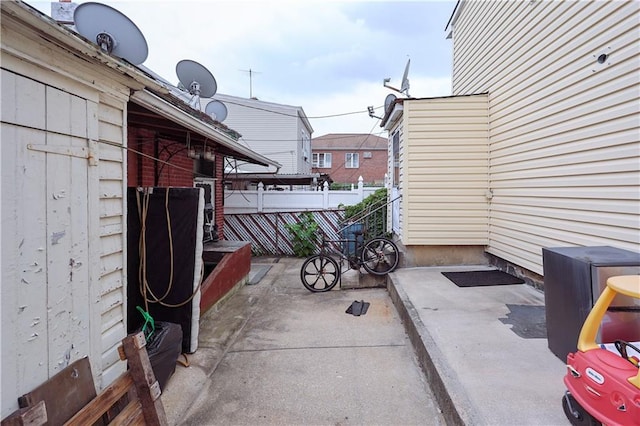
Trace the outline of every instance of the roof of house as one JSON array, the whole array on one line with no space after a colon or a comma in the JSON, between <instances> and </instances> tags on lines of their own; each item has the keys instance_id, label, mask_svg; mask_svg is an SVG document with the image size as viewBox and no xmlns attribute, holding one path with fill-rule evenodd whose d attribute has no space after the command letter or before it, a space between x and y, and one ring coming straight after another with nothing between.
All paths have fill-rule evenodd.
<instances>
[{"instance_id":1,"label":"roof of house","mask_svg":"<svg viewBox=\"0 0 640 426\"><path fill-rule=\"evenodd\" d=\"M246 98L217 93L211 98L223 102L252 108L269 112L280 113L292 116L298 116L305 124L305 125L312 134L313 129L302 107L271 102L264 101L257 98Z\"/></svg>"},{"instance_id":2,"label":"roof of house","mask_svg":"<svg viewBox=\"0 0 640 426\"><path fill-rule=\"evenodd\" d=\"M234 174L229 174L226 179L230 181L243 181L253 183L262 183L265 185L312 185L317 184L321 181L328 181L330 184L332 181L329 175L324 173L296 174L285 174L263 173L236 173Z\"/></svg>"},{"instance_id":3,"label":"roof of house","mask_svg":"<svg viewBox=\"0 0 640 426\"><path fill-rule=\"evenodd\" d=\"M132 90L131 101L157 114L170 122L183 133L193 132L205 140L219 144L219 152L225 155L258 164L280 168L280 164L251 150L237 142L239 134L192 107L176 94L176 90L145 68L136 66L125 60L102 51L99 46L21 0L1 1L2 9L29 27L45 41L65 46L93 60L97 64L103 65L135 81L129 83Z\"/></svg>"},{"instance_id":4,"label":"roof of house","mask_svg":"<svg viewBox=\"0 0 640 426\"><path fill-rule=\"evenodd\" d=\"M332 133L318 137L314 137L311 142L312 150L326 149L329 150L351 150L356 149L360 150L364 149L373 150L387 150L387 139L371 134L349 133Z\"/></svg>"}]
</instances>

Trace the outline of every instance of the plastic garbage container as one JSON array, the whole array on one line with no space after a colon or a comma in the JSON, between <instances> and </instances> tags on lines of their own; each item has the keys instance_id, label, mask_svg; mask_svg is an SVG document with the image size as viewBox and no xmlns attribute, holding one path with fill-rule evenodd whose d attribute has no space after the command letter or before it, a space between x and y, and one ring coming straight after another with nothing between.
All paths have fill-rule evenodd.
<instances>
[{"instance_id":1,"label":"plastic garbage container","mask_svg":"<svg viewBox=\"0 0 640 426\"><path fill-rule=\"evenodd\" d=\"M343 252L346 256L351 257L357 255L357 248L363 244L364 240L364 227L362 223L356 223L349 224L349 225L343 229L341 237L344 241L343 246Z\"/></svg>"}]
</instances>

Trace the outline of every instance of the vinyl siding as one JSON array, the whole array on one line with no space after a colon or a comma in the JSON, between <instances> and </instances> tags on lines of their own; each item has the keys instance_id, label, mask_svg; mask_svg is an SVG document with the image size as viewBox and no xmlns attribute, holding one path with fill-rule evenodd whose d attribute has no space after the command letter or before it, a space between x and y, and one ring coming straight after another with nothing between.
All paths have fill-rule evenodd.
<instances>
[{"instance_id":1,"label":"vinyl siding","mask_svg":"<svg viewBox=\"0 0 640 426\"><path fill-rule=\"evenodd\" d=\"M584 246L609 245L634 251L640 251L640 101L640 45L639 2L612 1L608 2L499 2L465 1L461 12L454 24L454 57L453 90L455 96L489 91L490 128L489 163L489 187L494 194L490 202L488 252L542 275L542 248L553 246ZM609 55L604 64L597 63L597 57L603 53Z\"/></svg>"},{"instance_id":2,"label":"vinyl siding","mask_svg":"<svg viewBox=\"0 0 640 426\"><path fill-rule=\"evenodd\" d=\"M239 142L254 151L282 165L279 173L287 174L298 173L309 173L311 168L311 160L310 153L303 170L299 165L303 163L302 156L302 128L306 127L298 116L298 107L283 105L218 94L214 98L224 103L229 113L223 124L243 135ZM264 172L270 170L258 165L247 164L242 166L242 171L253 172ZM306 133L310 137L310 130L306 129ZM203 106L208 102L203 101Z\"/></svg>"},{"instance_id":3,"label":"vinyl siding","mask_svg":"<svg viewBox=\"0 0 640 426\"><path fill-rule=\"evenodd\" d=\"M404 105L404 119L405 127L402 141L401 164L403 188L403 210L407 212L403 217L402 230L402 242L406 245L485 245L487 241L488 214L486 193L488 174L488 122L487 95L414 100L405 100Z\"/></svg>"}]
</instances>

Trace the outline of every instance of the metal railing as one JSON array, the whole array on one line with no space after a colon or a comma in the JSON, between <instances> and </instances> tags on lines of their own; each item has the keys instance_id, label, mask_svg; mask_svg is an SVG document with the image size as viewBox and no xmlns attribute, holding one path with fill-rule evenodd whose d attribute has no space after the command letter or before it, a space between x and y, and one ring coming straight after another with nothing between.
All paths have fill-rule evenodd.
<instances>
[{"instance_id":1,"label":"metal railing","mask_svg":"<svg viewBox=\"0 0 640 426\"><path fill-rule=\"evenodd\" d=\"M402 197L398 196L391 200L384 200L368 206L365 210L358 214L345 219L340 225L338 232L339 235L344 235L353 224L361 224L364 233L365 239L368 239L383 236L389 237L387 229L388 218L387 215L389 205Z\"/></svg>"}]
</instances>

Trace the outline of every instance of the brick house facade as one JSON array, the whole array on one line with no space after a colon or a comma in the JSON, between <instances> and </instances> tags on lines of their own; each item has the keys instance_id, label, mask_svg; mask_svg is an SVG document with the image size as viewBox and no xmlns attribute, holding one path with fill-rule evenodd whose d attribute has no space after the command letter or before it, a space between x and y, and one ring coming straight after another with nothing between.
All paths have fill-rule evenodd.
<instances>
[{"instance_id":1,"label":"brick house facade","mask_svg":"<svg viewBox=\"0 0 640 426\"><path fill-rule=\"evenodd\" d=\"M385 175L387 171L387 139L369 134L328 134L312 139L312 173L327 173L336 184L349 184L356 183L361 175L364 183L370 185L379 185L384 184Z\"/></svg>"}]
</instances>

